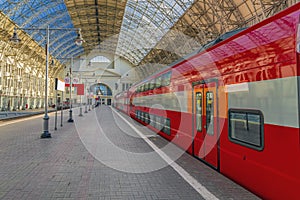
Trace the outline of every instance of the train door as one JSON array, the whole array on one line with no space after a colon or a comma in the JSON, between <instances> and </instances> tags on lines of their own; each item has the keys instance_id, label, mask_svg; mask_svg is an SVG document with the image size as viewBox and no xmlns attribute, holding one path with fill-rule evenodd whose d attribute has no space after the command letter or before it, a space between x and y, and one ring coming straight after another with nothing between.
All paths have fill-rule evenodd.
<instances>
[{"instance_id":1,"label":"train door","mask_svg":"<svg viewBox=\"0 0 300 200\"><path fill-rule=\"evenodd\" d=\"M218 160L219 160L218 144L217 121L218 117L217 106L217 82L199 82L193 84L193 130L194 134L193 146L193 154L208 164L217 169L219 168Z\"/></svg>"}]
</instances>

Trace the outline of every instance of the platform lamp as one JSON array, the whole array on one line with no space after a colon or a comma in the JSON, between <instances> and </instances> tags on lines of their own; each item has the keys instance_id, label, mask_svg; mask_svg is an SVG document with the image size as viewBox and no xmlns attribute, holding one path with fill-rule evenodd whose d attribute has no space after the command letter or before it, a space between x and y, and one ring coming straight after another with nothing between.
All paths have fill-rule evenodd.
<instances>
[{"instance_id":1,"label":"platform lamp","mask_svg":"<svg viewBox=\"0 0 300 200\"><path fill-rule=\"evenodd\" d=\"M86 97L85 110L84 114L85 113L88 113L87 109L88 99L88 95L89 95L87 91ZM87 89L87 79L85 79L85 86Z\"/></svg>"},{"instance_id":2,"label":"platform lamp","mask_svg":"<svg viewBox=\"0 0 300 200\"><path fill-rule=\"evenodd\" d=\"M75 28L52 28L50 29L48 24L47 28L17 28L19 27L14 28L13 36L9 39L11 43L16 45L20 43L21 40L19 38L17 32L17 30L33 30L46 31L46 44L45 48L46 56L46 60L45 79L45 108L43 120L44 120L43 127L43 131L41 135L41 138L51 138L51 134L49 132L49 125L48 106L48 73L49 61L48 63L49 57L49 37L50 30L54 30L71 31L77 30L78 32L77 37L75 40L75 44L79 46L81 46L84 41L82 38L81 33L81 29Z\"/></svg>"},{"instance_id":3,"label":"platform lamp","mask_svg":"<svg viewBox=\"0 0 300 200\"><path fill-rule=\"evenodd\" d=\"M73 123L74 121L72 117L72 83L73 85L72 80L72 73L73 61L73 57L71 57L71 63L69 71L70 75L69 77L70 79L70 92L69 90L70 94L70 98L69 102L70 100L69 105L70 105L69 116L68 122Z\"/></svg>"}]
</instances>

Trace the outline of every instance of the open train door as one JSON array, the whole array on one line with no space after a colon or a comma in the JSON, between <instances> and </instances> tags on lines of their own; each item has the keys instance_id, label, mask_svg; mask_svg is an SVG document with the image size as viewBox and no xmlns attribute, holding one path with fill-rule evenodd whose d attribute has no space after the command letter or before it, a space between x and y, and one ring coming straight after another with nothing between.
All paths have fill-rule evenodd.
<instances>
[{"instance_id":1,"label":"open train door","mask_svg":"<svg viewBox=\"0 0 300 200\"><path fill-rule=\"evenodd\" d=\"M217 80L209 80L207 81L201 81L193 83L193 146L193 155L199 158L214 168L219 170L219 160L218 135L219 137L218 128L218 116L217 107L218 103L217 92Z\"/></svg>"}]
</instances>

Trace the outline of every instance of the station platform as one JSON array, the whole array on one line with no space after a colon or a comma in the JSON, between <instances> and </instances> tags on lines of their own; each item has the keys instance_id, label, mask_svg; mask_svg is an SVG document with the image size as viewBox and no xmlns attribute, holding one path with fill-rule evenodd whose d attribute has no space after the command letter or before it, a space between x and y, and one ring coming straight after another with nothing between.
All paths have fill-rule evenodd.
<instances>
[{"instance_id":1,"label":"station platform","mask_svg":"<svg viewBox=\"0 0 300 200\"><path fill-rule=\"evenodd\" d=\"M68 110L64 110L62 128L60 124L60 112L58 112L58 124L56 132L54 128L54 119L55 113L49 113L50 119L49 124L52 138L46 139L40 139L43 123L43 115L39 115L7 121L0 121L0 199L84 199L135 200L166 199L164 200L187 199L191 200L202 199L259 199L258 197L243 188L170 143L150 130L134 121L129 117L109 106L102 105L86 113L83 113L83 117L79 117L79 108L73 109L74 123L68 123Z\"/></svg>"},{"instance_id":2,"label":"station platform","mask_svg":"<svg viewBox=\"0 0 300 200\"><path fill-rule=\"evenodd\" d=\"M10 111L0 111L0 120L9 120L13 119L22 118L35 115L42 114L43 114L45 109L43 108L40 108L36 109L28 109L24 110ZM48 107L48 112L53 112L56 110L53 108Z\"/></svg>"}]
</instances>

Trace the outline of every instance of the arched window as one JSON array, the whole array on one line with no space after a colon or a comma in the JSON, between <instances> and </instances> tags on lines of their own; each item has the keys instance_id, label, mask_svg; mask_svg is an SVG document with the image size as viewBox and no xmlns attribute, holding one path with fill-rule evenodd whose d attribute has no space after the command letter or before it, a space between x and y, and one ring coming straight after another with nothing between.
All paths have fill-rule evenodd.
<instances>
[{"instance_id":1,"label":"arched window","mask_svg":"<svg viewBox=\"0 0 300 200\"><path fill-rule=\"evenodd\" d=\"M95 86L94 92L96 95L111 96L112 96L112 92L111 89L106 85L101 83L96 85Z\"/></svg>"},{"instance_id":2,"label":"arched window","mask_svg":"<svg viewBox=\"0 0 300 200\"><path fill-rule=\"evenodd\" d=\"M94 62L103 63L111 63L111 62L107 57L103 56L97 56L90 60L90 62L94 63L92 62L96 63Z\"/></svg>"}]
</instances>

